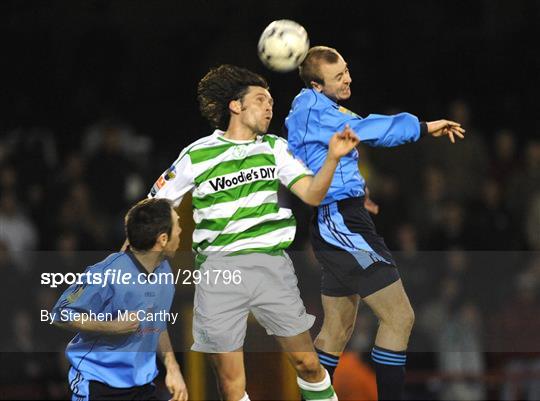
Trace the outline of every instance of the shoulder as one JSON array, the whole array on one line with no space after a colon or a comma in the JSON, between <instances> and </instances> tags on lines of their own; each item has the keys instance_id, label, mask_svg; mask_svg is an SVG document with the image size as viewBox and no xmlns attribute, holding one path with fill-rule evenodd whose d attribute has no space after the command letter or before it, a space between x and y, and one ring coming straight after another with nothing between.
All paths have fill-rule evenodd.
<instances>
[{"instance_id":1,"label":"shoulder","mask_svg":"<svg viewBox=\"0 0 540 401\"><path fill-rule=\"evenodd\" d=\"M284 139L276 135L272 134L266 134L262 136L262 141L268 143L273 150L276 146L276 144L277 142L279 147L279 142L284 140Z\"/></svg>"},{"instance_id":2,"label":"shoulder","mask_svg":"<svg viewBox=\"0 0 540 401\"><path fill-rule=\"evenodd\" d=\"M215 155L220 153L224 150L234 145L222 140L221 141L217 129L213 134L202 138L194 142L183 149L179 156L178 161L186 156L194 164L208 159L210 155Z\"/></svg>"},{"instance_id":3,"label":"shoulder","mask_svg":"<svg viewBox=\"0 0 540 401\"><path fill-rule=\"evenodd\" d=\"M159 267L159 269L161 272L168 273L172 273L172 269L170 263L168 259L164 259L161 263Z\"/></svg>"},{"instance_id":4,"label":"shoulder","mask_svg":"<svg viewBox=\"0 0 540 401\"><path fill-rule=\"evenodd\" d=\"M186 156L190 156L193 152L223 143L218 140L214 132L213 134L203 137L191 143L182 149L177 160L177 162L182 159Z\"/></svg>"},{"instance_id":5,"label":"shoulder","mask_svg":"<svg viewBox=\"0 0 540 401\"><path fill-rule=\"evenodd\" d=\"M309 109L322 110L332 106L332 102L324 95L320 93L313 89L304 89L294 98L292 110L300 111Z\"/></svg>"},{"instance_id":6,"label":"shoulder","mask_svg":"<svg viewBox=\"0 0 540 401\"><path fill-rule=\"evenodd\" d=\"M277 150L279 150L284 147L286 148L288 144L287 140L286 139L276 135L272 134L266 134L262 137L262 141L268 143L272 149Z\"/></svg>"},{"instance_id":7,"label":"shoulder","mask_svg":"<svg viewBox=\"0 0 540 401\"><path fill-rule=\"evenodd\" d=\"M117 268L124 265L128 260L128 256L123 252L117 252L111 254L101 261L95 264L88 267L87 271L98 272L103 272L112 268Z\"/></svg>"}]
</instances>

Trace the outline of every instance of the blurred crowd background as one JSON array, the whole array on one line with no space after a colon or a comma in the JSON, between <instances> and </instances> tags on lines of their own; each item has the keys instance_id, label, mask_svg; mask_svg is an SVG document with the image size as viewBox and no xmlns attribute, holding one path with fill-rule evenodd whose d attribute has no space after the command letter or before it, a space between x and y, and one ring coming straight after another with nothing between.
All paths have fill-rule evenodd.
<instances>
[{"instance_id":1,"label":"blurred crowd background","mask_svg":"<svg viewBox=\"0 0 540 401\"><path fill-rule=\"evenodd\" d=\"M57 399L66 395L65 363L61 351L70 335L40 323L37 310L52 307L60 291L39 285L39 275L53 259L57 270L65 272L84 251L115 251L124 243L123 216L131 204L144 197L159 174L171 164L185 145L212 132L197 110L196 84L209 68L224 63L238 64L267 76L276 105L270 132L279 134L290 103L302 85L295 73L277 74L265 70L255 56L258 35L273 19L288 18L304 24L313 43L337 47L351 67L353 98L344 105L359 114L411 112L423 120L450 118L466 127L467 139L452 146L447 140L422 139L419 143L391 149L373 149L361 145L361 169L380 212L374 219L379 232L396 255L416 316L408 368L407 396L411 399L479 400L486 399L540 399L540 121L536 99L540 56L538 48L540 5L534 1L415 2L411 4L339 3L315 7L305 0L293 4L201 1L196 8L174 1L145 1L32 2L7 0L0 3L0 41L2 48L0 143L0 270L2 274L0 399ZM293 209L299 223L292 254L308 310L321 317L317 289L320 272L308 244L310 210L284 190L281 201ZM355 389L347 387L363 380L347 380L345 370L371 381L369 364L363 355L371 346L377 322L362 308L341 380L342 391L363 391L367 400L373 393L369 385ZM181 215L185 224L182 249L189 250L189 206L184 202ZM189 302L191 293L181 290L178 302ZM178 343L189 341L177 333Z\"/></svg>"}]
</instances>

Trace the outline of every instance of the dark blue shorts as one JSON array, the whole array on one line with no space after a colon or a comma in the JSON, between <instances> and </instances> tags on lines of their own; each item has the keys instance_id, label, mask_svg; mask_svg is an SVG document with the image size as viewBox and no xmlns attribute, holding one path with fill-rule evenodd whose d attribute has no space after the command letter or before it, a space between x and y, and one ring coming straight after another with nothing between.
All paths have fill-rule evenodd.
<instances>
[{"instance_id":1,"label":"dark blue shorts","mask_svg":"<svg viewBox=\"0 0 540 401\"><path fill-rule=\"evenodd\" d=\"M358 294L363 298L397 281L400 277L395 262L382 237L377 234L373 221L368 211L364 207L364 197L359 198L351 198L318 207L313 220L313 226L311 239L315 254L322 267L321 293L328 296L346 296Z\"/></svg>"}]
</instances>

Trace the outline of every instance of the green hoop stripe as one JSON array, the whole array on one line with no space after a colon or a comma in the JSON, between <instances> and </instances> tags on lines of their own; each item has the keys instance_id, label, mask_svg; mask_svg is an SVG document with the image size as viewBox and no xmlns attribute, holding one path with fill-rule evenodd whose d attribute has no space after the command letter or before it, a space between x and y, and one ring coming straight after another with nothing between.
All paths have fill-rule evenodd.
<instances>
[{"instance_id":1,"label":"green hoop stripe","mask_svg":"<svg viewBox=\"0 0 540 401\"><path fill-rule=\"evenodd\" d=\"M295 226L297 222L293 216L287 219L268 222L264 222L254 226L249 229L242 232L218 235L214 240L210 242L205 240L198 244L196 249L203 250L210 246L222 246L231 244L240 240L257 237L286 227Z\"/></svg>"},{"instance_id":2,"label":"green hoop stripe","mask_svg":"<svg viewBox=\"0 0 540 401\"><path fill-rule=\"evenodd\" d=\"M231 147L235 145L228 143L227 144L219 145L212 147L205 148L189 151L188 153L191 159L192 164L196 164L202 162L212 159L227 151Z\"/></svg>"},{"instance_id":3,"label":"green hoop stripe","mask_svg":"<svg viewBox=\"0 0 540 401\"><path fill-rule=\"evenodd\" d=\"M255 207L249 207L239 208L231 217L202 220L195 228L197 230L203 229L215 231L222 231L226 227L229 222L249 218L254 218L261 217L268 214L279 212L279 207L277 203L264 203Z\"/></svg>"},{"instance_id":4,"label":"green hoop stripe","mask_svg":"<svg viewBox=\"0 0 540 401\"><path fill-rule=\"evenodd\" d=\"M284 255L284 250L290 246L293 241L285 241L268 247L250 248L244 249L230 253L228 256L232 256L249 254L254 253L261 253L270 255L275 256L280 256Z\"/></svg>"},{"instance_id":5,"label":"green hoop stripe","mask_svg":"<svg viewBox=\"0 0 540 401\"><path fill-rule=\"evenodd\" d=\"M313 391L301 389L301 393L303 397L303 399L307 401L312 400L322 400L331 399L334 395L335 394L334 390L332 386L331 386L326 389L321 391Z\"/></svg>"}]
</instances>

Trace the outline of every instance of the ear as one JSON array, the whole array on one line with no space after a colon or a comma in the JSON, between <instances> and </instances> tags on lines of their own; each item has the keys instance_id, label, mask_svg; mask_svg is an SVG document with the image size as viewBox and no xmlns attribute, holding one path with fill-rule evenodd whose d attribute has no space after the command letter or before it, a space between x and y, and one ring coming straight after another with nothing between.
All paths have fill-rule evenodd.
<instances>
[{"instance_id":1,"label":"ear","mask_svg":"<svg viewBox=\"0 0 540 401\"><path fill-rule=\"evenodd\" d=\"M164 248L167 244L169 240L169 236L165 233L163 233L159 235L156 242L160 247Z\"/></svg>"},{"instance_id":2,"label":"ear","mask_svg":"<svg viewBox=\"0 0 540 401\"><path fill-rule=\"evenodd\" d=\"M237 114L238 114L241 112L242 108L241 102L238 100L233 100L229 102L229 109L232 113Z\"/></svg>"},{"instance_id":3,"label":"ear","mask_svg":"<svg viewBox=\"0 0 540 401\"><path fill-rule=\"evenodd\" d=\"M314 89L318 92L322 92L323 87L320 83L313 81L311 81L311 85L313 89Z\"/></svg>"}]
</instances>

